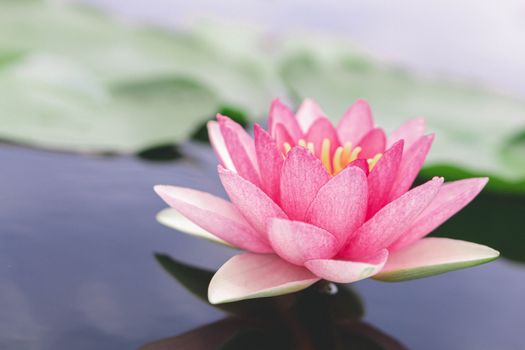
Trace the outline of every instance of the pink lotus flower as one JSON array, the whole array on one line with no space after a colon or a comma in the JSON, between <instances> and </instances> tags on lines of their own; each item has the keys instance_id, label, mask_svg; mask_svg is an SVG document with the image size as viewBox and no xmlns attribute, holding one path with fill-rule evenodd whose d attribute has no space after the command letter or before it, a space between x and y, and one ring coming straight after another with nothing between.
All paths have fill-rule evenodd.
<instances>
[{"instance_id":1,"label":"pink lotus flower","mask_svg":"<svg viewBox=\"0 0 525 350\"><path fill-rule=\"evenodd\" d=\"M443 184L443 178L437 177L417 187L410 189L431 146L433 135L424 135L424 122L421 118L409 121L387 137L382 129L375 127L370 108L365 101L359 100L345 112L338 126L334 127L315 102L306 99L295 115L276 99L271 106L268 132L256 124L253 139L234 121L220 115L208 124L210 139L220 162L218 173L231 202L210 194L191 189L171 186L156 186L155 191L173 208L160 212L159 221L179 230L248 251L233 257L218 270L209 285L209 302L216 303L283 294L301 290L321 279L341 283L348 283L371 277L379 280L394 281L413 279L488 262L496 258L500 253L488 247L468 242L443 238L423 238L471 201L487 183L487 178L474 178Z\"/></svg>"}]
</instances>

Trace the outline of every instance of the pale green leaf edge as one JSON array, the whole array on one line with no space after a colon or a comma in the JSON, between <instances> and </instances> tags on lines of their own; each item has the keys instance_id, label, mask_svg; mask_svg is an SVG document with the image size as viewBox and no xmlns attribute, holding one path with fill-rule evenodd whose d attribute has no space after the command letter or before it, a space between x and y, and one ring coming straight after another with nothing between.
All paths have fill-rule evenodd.
<instances>
[{"instance_id":1,"label":"pale green leaf edge","mask_svg":"<svg viewBox=\"0 0 525 350\"><path fill-rule=\"evenodd\" d=\"M385 272L381 272L373 276L373 279L385 282L399 282L423 278L437 275L456 270L463 269L480 265L490 262L496 259L500 256L500 252L492 249L496 255L487 258L443 264L396 270Z\"/></svg>"}]
</instances>

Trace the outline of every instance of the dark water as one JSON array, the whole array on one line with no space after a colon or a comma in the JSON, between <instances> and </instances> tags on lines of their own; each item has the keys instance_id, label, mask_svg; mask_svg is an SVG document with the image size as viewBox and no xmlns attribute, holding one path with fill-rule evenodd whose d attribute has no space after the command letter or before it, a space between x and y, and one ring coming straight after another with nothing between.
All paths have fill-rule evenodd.
<instances>
[{"instance_id":1,"label":"dark water","mask_svg":"<svg viewBox=\"0 0 525 350\"><path fill-rule=\"evenodd\" d=\"M0 147L1 170L0 177L0 349L132 349L161 338L174 336L223 318L223 313L196 299L165 272L154 259L153 252L164 252L182 261L210 269L219 267L234 251L175 232L158 224L153 216L165 206L152 191L153 184L178 184L222 194L215 172L215 159L207 146L184 147L188 158L176 162L154 163L131 157L97 157L50 153L4 145ZM525 265L500 259L494 263L431 278L395 284L367 281L356 283L355 288L364 301L367 322L412 349L525 349Z\"/></svg>"}]
</instances>

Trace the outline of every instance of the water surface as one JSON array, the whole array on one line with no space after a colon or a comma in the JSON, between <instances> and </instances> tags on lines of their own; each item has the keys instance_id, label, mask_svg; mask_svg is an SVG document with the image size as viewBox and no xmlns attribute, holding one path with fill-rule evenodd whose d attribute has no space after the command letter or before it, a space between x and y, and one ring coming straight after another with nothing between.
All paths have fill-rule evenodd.
<instances>
[{"instance_id":1,"label":"water surface","mask_svg":"<svg viewBox=\"0 0 525 350\"><path fill-rule=\"evenodd\" d=\"M186 158L172 162L151 162L132 157L99 157L52 153L2 145L0 155L3 165L0 177L0 349L130 349L158 339L173 336L222 318L222 313L195 298L162 270L153 257L154 252L167 253L181 261L210 269L217 269L235 251L170 230L157 223L154 216L165 205L152 191L153 184L178 184L224 195L215 172L215 159L208 146L185 146ZM523 327L525 320L525 265L501 259L491 264L421 280L391 284L365 280L354 285L366 305L366 321L413 349L524 349Z\"/></svg>"}]
</instances>

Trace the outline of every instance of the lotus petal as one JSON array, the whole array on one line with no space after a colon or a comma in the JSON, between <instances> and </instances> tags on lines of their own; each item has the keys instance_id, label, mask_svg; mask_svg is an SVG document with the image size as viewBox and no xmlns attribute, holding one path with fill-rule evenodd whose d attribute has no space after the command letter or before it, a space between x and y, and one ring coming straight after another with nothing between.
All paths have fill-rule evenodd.
<instances>
[{"instance_id":1,"label":"lotus petal","mask_svg":"<svg viewBox=\"0 0 525 350\"><path fill-rule=\"evenodd\" d=\"M226 168L233 171L236 171L235 165L234 165L229 153L218 123L215 121L209 121L207 124L208 135L210 140L210 142L220 163Z\"/></svg>"},{"instance_id":2,"label":"lotus petal","mask_svg":"<svg viewBox=\"0 0 525 350\"><path fill-rule=\"evenodd\" d=\"M224 264L216 273L211 280L208 291L208 298L211 304L216 304L254 298L275 296L295 292L307 288L320 279L314 275L305 268L288 263L276 255L268 254L261 254L245 253L233 257Z\"/></svg>"},{"instance_id":3,"label":"lotus petal","mask_svg":"<svg viewBox=\"0 0 525 350\"><path fill-rule=\"evenodd\" d=\"M330 232L336 237L342 247L352 235L364 222L366 213L368 195L367 180L365 173L358 166L352 166L344 169L328 181L319 191L308 209L305 220Z\"/></svg>"},{"instance_id":4,"label":"lotus petal","mask_svg":"<svg viewBox=\"0 0 525 350\"><path fill-rule=\"evenodd\" d=\"M205 230L190 220L173 208L166 208L159 212L156 217L157 221L166 226L191 235L209 240L213 242L225 245L230 247L234 247L232 245L209 232Z\"/></svg>"},{"instance_id":5,"label":"lotus petal","mask_svg":"<svg viewBox=\"0 0 525 350\"><path fill-rule=\"evenodd\" d=\"M389 197L389 201L394 200L409 190L418 174L429 151L435 135L425 135L416 141L408 150L404 152L403 158L399 169L397 178L392 185L392 191Z\"/></svg>"},{"instance_id":6,"label":"lotus petal","mask_svg":"<svg viewBox=\"0 0 525 350\"><path fill-rule=\"evenodd\" d=\"M284 160L275 142L268 133L257 124L254 124L254 131L256 154L261 176L261 187L269 197L279 204L280 199L279 195L281 170Z\"/></svg>"},{"instance_id":7,"label":"lotus petal","mask_svg":"<svg viewBox=\"0 0 525 350\"><path fill-rule=\"evenodd\" d=\"M366 158L364 159L372 158L376 155L385 151L386 145L386 136L383 130L379 128L375 128L370 131L359 141L358 146L362 149L359 155L360 158Z\"/></svg>"},{"instance_id":8,"label":"lotus petal","mask_svg":"<svg viewBox=\"0 0 525 350\"><path fill-rule=\"evenodd\" d=\"M281 206L288 215L290 219L302 221L311 202L313 201L319 190L330 178L330 177L320 160L307 150L301 147L294 147L288 154L284 162L281 174L280 188L281 200Z\"/></svg>"},{"instance_id":9,"label":"lotus petal","mask_svg":"<svg viewBox=\"0 0 525 350\"><path fill-rule=\"evenodd\" d=\"M161 198L168 204L198 226L236 247L255 252L268 252L272 251L269 245L249 224L233 204L223 199L207 193L187 188L172 186L157 185L154 189Z\"/></svg>"},{"instance_id":10,"label":"lotus petal","mask_svg":"<svg viewBox=\"0 0 525 350\"><path fill-rule=\"evenodd\" d=\"M272 218L288 218L279 206L258 187L237 174L230 171L219 166L218 170L220 179L231 200L246 219L259 234L261 238L267 241L267 221Z\"/></svg>"},{"instance_id":11,"label":"lotus petal","mask_svg":"<svg viewBox=\"0 0 525 350\"><path fill-rule=\"evenodd\" d=\"M311 99L306 98L303 101L296 114L297 120L303 132L306 132L317 119L321 117L325 116L325 114L317 103Z\"/></svg>"},{"instance_id":12,"label":"lotus petal","mask_svg":"<svg viewBox=\"0 0 525 350\"><path fill-rule=\"evenodd\" d=\"M255 149L254 141L241 126L229 118L219 115L217 117L222 135L229 153L237 172L244 178L257 185L260 183L260 179Z\"/></svg>"},{"instance_id":13,"label":"lotus petal","mask_svg":"<svg viewBox=\"0 0 525 350\"><path fill-rule=\"evenodd\" d=\"M374 128L374 123L370 106L368 104L365 100L359 99L345 112L338 125L337 130L342 144L350 142L356 146L367 133Z\"/></svg>"},{"instance_id":14,"label":"lotus petal","mask_svg":"<svg viewBox=\"0 0 525 350\"><path fill-rule=\"evenodd\" d=\"M330 258L336 254L339 247L337 240L331 233L318 227L303 222L280 219L271 219L268 229L268 236L275 253L287 261L297 265L303 265L305 261L313 259L321 259Z\"/></svg>"},{"instance_id":15,"label":"lotus petal","mask_svg":"<svg viewBox=\"0 0 525 350\"><path fill-rule=\"evenodd\" d=\"M408 229L389 249L396 250L409 245L415 242L428 234L464 207L479 194L488 181L488 178L473 178L446 183L441 187L437 195L431 203L419 216Z\"/></svg>"},{"instance_id":16,"label":"lotus petal","mask_svg":"<svg viewBox=\"0 0 525 350\"><path fill-rule=\"evenodd\" d=\"M384 153L384 154L379 160L368 177L368 205L367 218L371 217L389 201L389 196L394 182L398 175L398 171L403 153L404 140L399 141Z\"/></svg>"},{"instance_id":17,"label":"lotus petal","mask_svg":"<svg viewBox=\"0 0 525 350\"><path fill-rule=\"evenodd\" d=\"M379 272L383 267L388 257L388 251L385 249L380 251L371 258L365 262L342 260L320 259L306 261L304 266L317 276L326 280L338 283L352 283L372 276Z\"/></svg>"},{"instance_id":18,"label":"lotus petal","mask_svg":"<svg viewBox=\"0 0 525 350\"><path fill-rule=\"evenodd\" d=\"M279 124L283 125L287 131L294 141L299 140L303 135L303 133L294 114L288 108L288 107L281 103L279 99L275 99L272 103L269 114L268 123L268 129L271 136L275 137L275 133L276 127Z\"/></svg>"},{"instance_id":19,"label":"lotus petal","mask_svg":"<svg viewBox=\"0 0 525 350\"><path fill-rule=\"evenodd\" d=\"M388 143L387 147L391 147L395 143L400 140L404 140L406 149L407 151L411 145L415 143L418 139L424 135L425 127L425 120L422 118L416 118L411 120L410 120L402 125L396 130L392 133L388 139Z\"/></svg>"},{"instance_id":20,"label":"lotus petal","mask_svg":"<svg viewBox=\"0 0 525 350\"><path fill-rule=\"evenodd\" d=\"M424 238L412 245L391 253L385 266L381 272L373 277L376 279L391 282L408 280L426 277L464 268L475 266L489 262L495 259L499 256L499 252L486 246L470 242L445 238Z\"/></svg>"},{"instance_id":21,"label":"lotus petal","mask_svg":"<svg viewBox=\"0 0 525 350\"><path fill-rule=\"evenodd\" d=\"M418 186L396 200L390 203L377 212L372 218L363 224L355 234L354 239L351 240L346 249L341 252L341 256L352 260L366 257L382 249L387 247L398 239L408 225L410 225L429 204L436 195L443 182L443 178L435 178L422 185Z\"/></svg>"}]
</instances>

